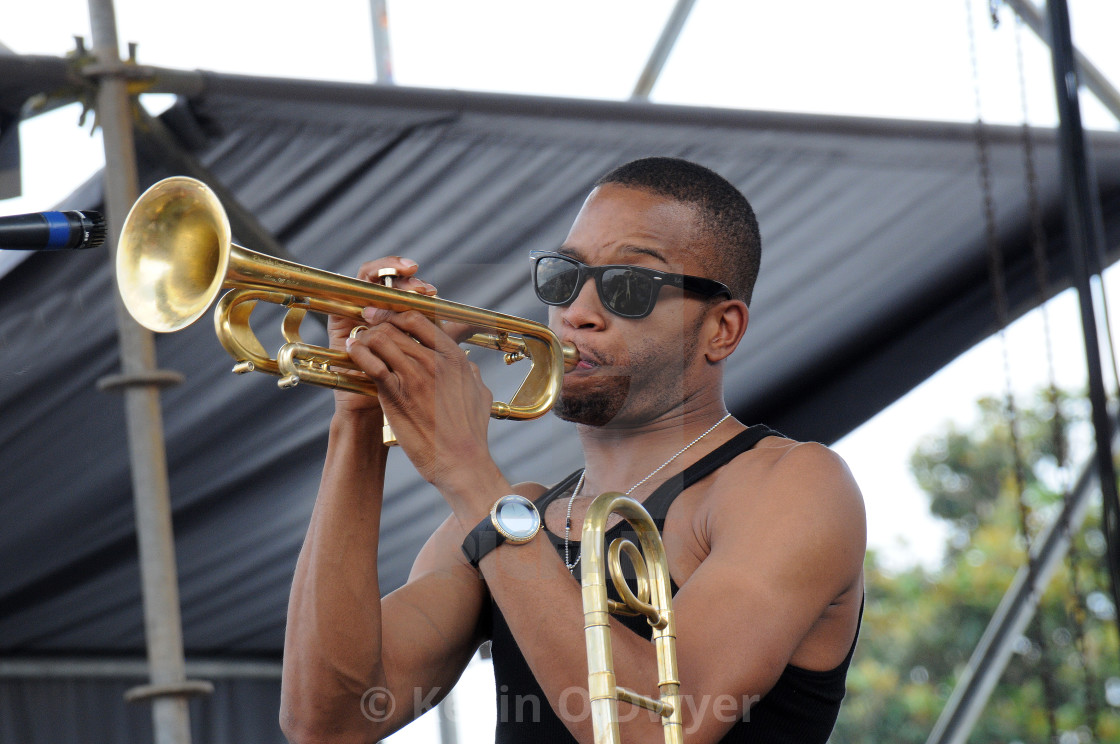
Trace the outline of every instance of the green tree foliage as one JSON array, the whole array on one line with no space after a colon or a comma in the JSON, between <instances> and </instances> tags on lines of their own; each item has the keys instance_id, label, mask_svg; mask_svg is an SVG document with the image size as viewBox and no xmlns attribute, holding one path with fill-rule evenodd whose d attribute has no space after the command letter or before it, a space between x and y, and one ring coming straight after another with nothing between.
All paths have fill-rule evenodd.
<instances>
[{"instance_id":1,"label":"green tree foliage","mask_svg":"<svg viewBox=\"0 0 1120 744\"><path fill-rule=\"evenodd\" d=\"M1052 522L1076 476L1076 466L1067 462L1068 441L1087 441L1086 402L1066 395L1042 393L1018 411L994 399L979 400L977 421L966 429L952 424L923 441L912 457L911 468L921 488L929 494L931 514L949 523L951 535L942 567L887 571L872 551L866 560L866 607L859 646L848 677L848 695L832 739L834 743L924 744L1015 573L1025 564L1027 544ZM1116 624L1104 562L1105 540L1101 531L1099 499L1075 537L1069 557L1046 588L1035 616L968 740L976 744L1058 742L1065 744L1120 741L1120 666Z\"/></svg>"}]
</instances>

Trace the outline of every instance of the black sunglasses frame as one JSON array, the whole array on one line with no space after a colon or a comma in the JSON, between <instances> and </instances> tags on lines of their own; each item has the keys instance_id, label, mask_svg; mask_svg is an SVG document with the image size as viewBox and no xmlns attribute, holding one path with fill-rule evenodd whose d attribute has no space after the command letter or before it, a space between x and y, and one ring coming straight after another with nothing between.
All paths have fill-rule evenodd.
<instances>
[{"instance_id":1,"label":"black sunglasses frame","mask_svg":"<svg viewBox=\"0 0 1120 744\"><path fill-rule=\"evenodd\" d=\"M551 251L531 251L533 283L535 293L543 303L554 306L562 306L570 304L581 290L588 278L594 278L598 295L603 307L617 316L632 319L639 319L648 316L655 306L661 286L669 285L710 298L725 293L729 299L733 296L729 288L716 280L689 275L669 273L645 267L626 264L588 265L568 255ZM651 285L647 306L639 313L630 314L621 312L614 308L609 297L604 294L601 278L607 270L625 270L650 279ZM578 273L571 295L561 301L548 300L541 296L537 273L540 261L546 258L556 258L573 265Z\"/></svg>"}]
</instances>

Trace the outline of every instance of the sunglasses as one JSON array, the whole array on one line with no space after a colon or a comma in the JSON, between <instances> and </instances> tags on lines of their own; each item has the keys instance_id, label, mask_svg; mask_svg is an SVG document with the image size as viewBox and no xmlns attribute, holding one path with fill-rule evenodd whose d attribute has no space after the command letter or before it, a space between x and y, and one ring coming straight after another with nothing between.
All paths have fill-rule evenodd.
<instances>
[{"instance_id":1,"label":"sunglasses","mask_svg":"<svg viewBox=\"0 0 1120 744\"><path fill-rule=\"evenodd\" d=\"M537 297L545 304L559 306L571 304L589 277L594 277L600 302L610 312L621 317L637 319L648 316L653 310L660 288L665 285L677 287L709 298L723 294L730 298L732 294L726 285L710 279L688 275L674 274L632 265L610 265L590 266L563 254L545 251L531 251L533 283Z\"/></svg>"}]
</instances>

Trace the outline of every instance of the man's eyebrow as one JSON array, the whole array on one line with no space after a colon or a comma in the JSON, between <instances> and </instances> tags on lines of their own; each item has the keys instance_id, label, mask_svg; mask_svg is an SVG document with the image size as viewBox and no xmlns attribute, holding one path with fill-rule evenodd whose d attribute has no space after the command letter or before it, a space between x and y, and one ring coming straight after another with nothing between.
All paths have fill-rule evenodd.
<instances>
[{"instance_id":1,"label":"man's eyebrow","mask_svg":"<svg viewBox=\"0 0 1120 744\"><path fill-rule=\"evenodd\" d=\"M619 247L622 254L635 255L644 255L654 258L667 266L671 264L660 251L644 246L626 244ZM575 248L565 245L561 245L555 252L565 256L569 256L578 260L582 260L582 252Z\"/></svg>"},{"instance_id":2,"label":"man's eyebrow","mask_svg":"<svg viewBox=\"0 0 1120 744\"><path fill-rule=\"evenodd\" d=\"M670 264L661 252L651 248L643 246L629 245L623 245L622 250L626 253L636 255L644 255L649 256L657 260L666 265Z\"/></svg>"}]
</instances>

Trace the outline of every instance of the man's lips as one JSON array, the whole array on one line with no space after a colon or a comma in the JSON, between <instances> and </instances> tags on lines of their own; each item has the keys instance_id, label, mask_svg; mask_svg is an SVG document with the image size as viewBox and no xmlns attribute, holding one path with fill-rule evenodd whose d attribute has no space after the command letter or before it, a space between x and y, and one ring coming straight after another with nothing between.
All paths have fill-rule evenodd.
<instances>
[{"instance_id":1,"label":"man's lips","mask_svg":"<svg viewBox=\"0 0 1120 744\"><path fill-rule=\"evenodd\" d=\"M577 347L579 354L579 359L577 363L569 372L577 372L581 371L585 372L593 370L603 366L601 361L597 354L587 349L581 349Z\"/></svg>"}]
</instances>

